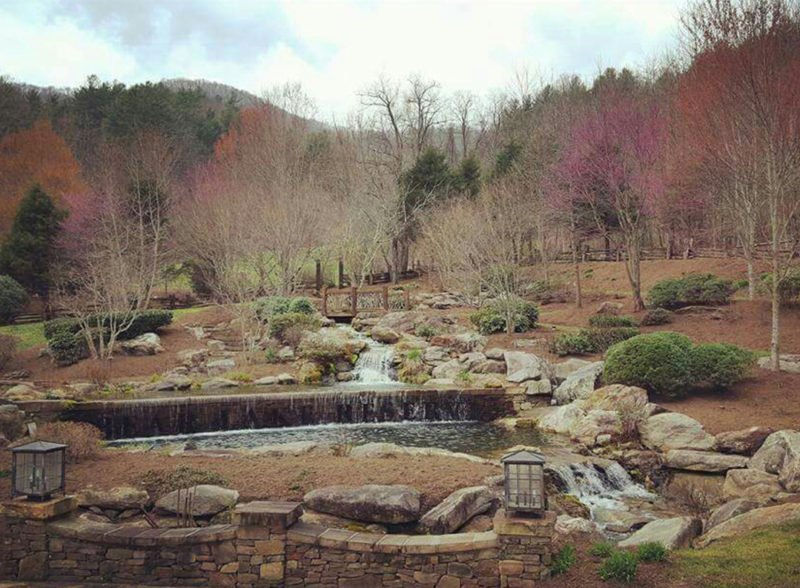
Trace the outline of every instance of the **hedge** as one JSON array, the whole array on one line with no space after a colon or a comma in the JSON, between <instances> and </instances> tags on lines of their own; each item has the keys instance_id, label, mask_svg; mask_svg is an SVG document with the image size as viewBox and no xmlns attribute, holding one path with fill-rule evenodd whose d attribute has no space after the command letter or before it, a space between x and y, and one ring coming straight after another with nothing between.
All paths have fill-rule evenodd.
<instances>
[{"instance_id":1,"label":"hedge","mask_svg":"<svg viewBox=\"0 0 800 588\"><path fill-rule=\"evenodd\" d=\"M634 327L612 327L610 328L598 328L582 329L578 332L568 333L563 333L554 338L550 346L551 351L559 356L574 355L580 355L605 352L612 345L639 335L639 330Z\"/></svg>"},{"instance_id":2,"label":"hedge","mask_svg":"<svg viewBox=\"0 0 800 588\"><path fill-rule=\"evenodd\" d=\"M482 335L489 335L495 333L501 333L506 331L506 309L500 304L492 302L470 315L470 320ZM536 304L519 299L511 302L513 306L512 310L513 332L524 332L535 328L539 317L539 309Z\"/></svg>"},{"instance_id":3,"label":"hedge","mask_svg":"<svg viewBox=\"0 0 800 588\"><path fill-rule=\"evenodd\" d=\"M636 321L633 317L627 316L601 315L593 315L589 320L589 326L597 328L628 327L634 328L638 326Z\"/></svg>"},{"instance_id":4,"label":"hedge","mask_svg":"<svg viewBox=\"0 0 800 588\"><path fill-rule=\"evenodd\" d=\"M735 290L731 281L719 278L711 274L690 274L683 278L663 280L655 284L648 293L648 305L657 308L674 309L686 306L699 305L716 305L727 304Z\"/></svg>"},{"instance_id":5,"label":"hedge","mask_svg":"<svg viewBox=\"0 0 800 588\"><path fill-rule=\"evenodd\" d=\"M5 324L12 323L22 312L28 301L28 295L22 286L15 280L9 276L5 275L0 275L0 324Z\"/></svg>"}]
</instances>

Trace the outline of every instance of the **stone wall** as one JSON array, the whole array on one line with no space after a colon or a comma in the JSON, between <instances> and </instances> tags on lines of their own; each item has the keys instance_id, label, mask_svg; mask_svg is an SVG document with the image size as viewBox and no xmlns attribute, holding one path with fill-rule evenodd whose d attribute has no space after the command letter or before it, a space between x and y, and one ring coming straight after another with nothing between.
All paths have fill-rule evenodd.
<instances>
[{"instance_id":1,"label":"stone wall","mask_svg":"<svg viewBox=\"0 0 800 588\"><path fill-rule=\"evenodd\" d=\"M194 528L156 529L92 522L74 516L75 501L70 497L43 503L30 503L18 500L5 503L0 522L0 579L82 583L119 583L143 586L215 586L241 588L275 586L355 588L425 586L441 588L496 587L531 587L548 574L555 517L552 512L541 518L515 518L498 511L492 532L432 536L368 534L297 522L302 511L299 503L255 502L236 506L231 524Z\"/></svg>"}]
</instances>

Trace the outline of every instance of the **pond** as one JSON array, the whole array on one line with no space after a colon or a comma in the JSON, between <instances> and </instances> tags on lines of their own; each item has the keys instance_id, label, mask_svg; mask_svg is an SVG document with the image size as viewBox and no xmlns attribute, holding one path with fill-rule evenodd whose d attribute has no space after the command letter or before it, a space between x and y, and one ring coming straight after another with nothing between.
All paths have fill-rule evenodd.
<instances>
[{"instance_id":1,"label":"pond","mask_svg":"<svg viewBox=\"0 0 800 588\"><path fill-rule=\"evenodd\" d=\"M496 457L499 452L518 444L541 445L547 441L537 429L512 429L496 423L471 421L408 422L332 424L292 427L241 430L116 440L109 443L110 446L124 447L134 444L145 444L155 447L190 442L199 449L249 449L267 445L273 445L303 441L311 441L323 444L355 446L373 442L384 442L417 447L434 447L488 457Z\"/></svg>"}]
</instances>

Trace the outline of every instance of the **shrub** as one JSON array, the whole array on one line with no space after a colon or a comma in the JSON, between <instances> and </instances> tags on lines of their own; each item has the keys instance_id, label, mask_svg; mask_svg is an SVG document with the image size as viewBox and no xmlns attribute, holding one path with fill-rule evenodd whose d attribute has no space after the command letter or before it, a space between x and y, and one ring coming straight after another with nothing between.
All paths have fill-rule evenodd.
<instances>
[{"instance_id":1,"label":"shrub","mask_svg":"<svg viewBox=\"0 0 800 588\"><path fill-rule=\"evenodd\" d=\"M692 364L693 378L696 383L703 383L714 387L725 388L743 379L754 366L755 358L752 352L730 344L718 343L699 344L692 350Z\"/></svg>"},{"instance_id":2,"label":"shrub","mask_svg":"<svg viewBox=\"0 0 800 588\"><path fill-rule=\"evenodd\" d=\"M675 397L685 390L692 381L692 344L688 337L675 333L664 332L639 335L615 345L608 350L604 371L604 383L609 384L618 383L641 387L651 392L669 397Z\"/></svg>"},{"instance_id":3,"label":"shrub","mask_svg":"<svg viewBox=\"0 0 800 588\"><path fill-rule=\"evenodd\" d=\"M559 575L564 573L570 569L575 564L577 560L576 550L574 546L570 545L564 545L552 558L551 574L555 575Z\"/></svg>"},{"instance_id":4,"label":"shrub","mask_svg":"<svg viewBox=\"0 0 800 588\"><path fill-rule=\"evenodd\" d=\"M16 351L18 341L14 336L0 334L0 370L4 369L12 359Z\"/></svg>"},{"instance_id":5,"label":"shrub","mask_svg":"<svg viewBox=\"0 0 800 588\"><path fill-rule=\"evenodd\" d=\"M9 276L5 275L0 275L0 324L7 324L13 322L22 312L28 301L28 295L22 286L15 280Z\"/></svg>"},{"instance_id":6,"label":"shrub","mask_svg":"<svg viewBox=\"0 0 800 588\"><path fill-rule=\"evenodd\" d=\"M789 302L797 300L800 295L800 268L792 268L781 281L778 286L779 296L782 302ZM772 286L772 273L762 274L759 290L767 294L771 294Z\"/></svg>"},{"instance_id":7,"label":"shrub","mask_svg":"<svg viewBox=\"0 0 800 588\"><path fill-rule=\"evenodd\" d=\"M655 308L648 311L643 315L639 325L646 326L656 326L671 323L672 321L672 313L664 308Z\"/></svg>"},{"instance_id":8,"label":"shrub","mask_svg":"<svg viewBox=\"0 0 800 588\"><path fill-rule=\"evenodd\" d=\"M602 542L598 542L593 544L589 550L589 554L593 556L602 558L606 558L613 554L615 550L615 547L613 543L606 541Z\"/></svg>"},{"instance_id":9,"label":"shrub","mask_svg":"<svg viewBox=\"0 0 800 588\"><path fill-rule=\"evenodd\" d=\"M638 568L638 560L635 554L627 551L614 551L603 563L599 572L601 579L606 580L614 580L627 583L631 582L635 579Z\"/></svg>"},{"instance_id":10,"label":"shrub","mask_svg":"<svg viewBox=\"0 0 800 588\"><path fill-rule=\"evenodd\" d=\"M598 353L604 352L612 346L618 343L639 335L638 328L625 327L599 328L584 330L583 332L589 343L593 352Z\"/></svg>"},{"instance_id":11,"label":"shrub","mask_svg":"<svg viewBox=\"0 0 800 588\"><path fill-rule=\"evenodd\" d=\"M322 367L316 363L310 361L302 363L298 371L298 381L302 384L316 384L321 383L324 375Z\"/></svg>"},{"instance_id":12,"label":"shrub","mask_svg":"<svg viewBox=\"0 0 800 588\"><path fill-rule=\"evenodd\" d=\"M181 465L171 470L148 470L138 479L138 484L146 490L151 497L158 498L175 490L181 489L203 484L225 486L229 483L222 475L215 472L195 468L185 465Z\"/></svg>"},{"instance_id":13,"label":"shrub","mask_svg":"<svg viewBox=\"0 0 800 588\"><path fill-rule=\"evenodd\" d=\"M333 336L323 336L320 332L311 336L306 336L301 342L298 347L298 355L303 358L317 363L323 365L336 363L337 361L344 360L352 363L358 350L354 343L349 340L343 340Z\"/></svg>"},{"instance_id":14,"label":"shrub","mask_svg":"<svg viewBox=\"0 0 800 588\"><path fill-rule=\"evenodd\" d=\"M288 313L290 308L291 300L286 297L272 296L257 298L253 303L254 310L258 318L263 322L268 322L270 318L276 315Z\"/></svg>"},{"instance_id":15,"label":"shrub","mask_svg":"<svg viewBox=\"0 0 800 588\"><path fill-rule=\"evenodd\" d=\"M87 423L75 422L53 422L40 425L36 432L36 439L67 445L66 455L68 463L77 463L83 460L94 458L98 455L103 434L99 429Z\"/></svg>"},{"instance_id":16,"label":"shrub","mask_svg":"<svg viewBox=\"0 0 800 588\"><path fill-rule=\"evenodd\" d=\"M302 297L296 297L291 299L288 311L291 313L299 313L301 314L312 315L316 313L316 308L312 302L308 298Z\"/></svg>"},{"instance_id":17,"label":"shrub","mask_svg":"<svg viewBox=\"0 0 800 588\"><path fill-rule=\"evenodd\" d=\"M300 341L296 338L297 333L289 333L292 331L297 331L302 332L308 330L314 331L319 329L321 325L320 319L316 316L298 312L292 312L275 315L270 319L269 326L269 332L270 336L289 344L289 339L295 339L291 342L295 345Z\"/></svg>"},{"instance_id":18,"label":"shrub","mask_svg":"<svg viewBox=\"0 0 800 588\"><path fill-rule=\"evenodd\" d=\"M552 352L560 356L573 355L582 355L592 353L592 348L589 340L584 331L573 333L561 333L554 338L550 346Z\"/></svg>"},{"instance_id":19,"label":"shrub","mask_svg":"<svg viewBox=\"0 0 800 588\"><path fill-rule=\"evenodd\" d=\"M422 359L420 350L412 349L407 354L401 364L397 372L398 379L402 382L419 385L424 383L431 378L430 371L430 367L426 365Z\"/></svg>"},{"instance_id":20,"label":"shrub","mask_svg":"<svg viewBox=\"0 0 800 588\"><path fill-rule=\"evenodd\" d=\"M593 315L589 320L589 326L597 328L630 327L638 327L636 320L633 317L625 316L603 315Z\"/></svg>"},{"instance_id":21,"label":"shrub","mask_svg":"<svg viewBox=\"0 0 800 588\"><path fill-rule=\"evenodd\" d=\"M636 553L637 560L644 562L658 562L663 561L667 558L668 552L664 545L658 542L646 542L638 546Z\"/></svg>"},{"instance_id":22,"label":"shrub","mask_svg":"<svg viewBox=\"0 0 800 588\"><path fill-rule=\"evenodd\" d=\"M469 319L477 328L481 334L487 335L506 331L506 309L500 303L492 302L472 314ZM538 305L519 299L510 302L513 306L511 314L513 322L513 332L524 332L535 328L539 317Z\"/></svg>"},{"instance_id":23,"label":"shrub","mask_svg":"<svg viewBox=\"0 0 800 588\"><path fill-rule=\"evenodd\" d=\"M48 348L51 356L57 364L63 366L73 364L89 356L89 348L86 340L81 334L59 331L48 339Z\"/></svg>"},{"instance_id":24,"label":"shrub","mask_svg":"<svg viewBox=\"0 0 800 588\"><path fill-rule=\"evenodd\" d=\"M664 280L655 284L648 294L648 303L653 307L672 309L693 305L712 305L727 304L735 290L732 281L718 278L712 274L691 274L679 279Z\"/></svg>"}]
</instances>

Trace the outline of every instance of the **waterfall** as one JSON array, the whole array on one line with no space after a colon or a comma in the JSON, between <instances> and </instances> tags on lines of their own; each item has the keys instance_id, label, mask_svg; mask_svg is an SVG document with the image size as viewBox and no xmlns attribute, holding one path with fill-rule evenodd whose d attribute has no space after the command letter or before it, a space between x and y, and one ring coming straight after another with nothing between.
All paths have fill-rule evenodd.
<instances>
[{"instance_id":1,"label":"waterfall","mask_svg":"<svg viewBox=\"0 0 800 588\"><path fill-rule=\"evenodd\" d=\"M389 345L380 343L347 326L339 326L340 329L346 329L349 337L366 342L367 346L359 355L353 370L354 381L361 384L375 385L396 383L393 372L393 348Z\"/></svg>"},{"instance_id":2,"label":"waterfall","mask_svg":"<svg viewBox=\"0 0 800 588\"><path fill-rule=\"evenodd\" d=\"M630 498L653 499L657 497L640 485L635 483L619 463L613 462L605 468L586 462L581 463L565 463L549 464L548 469L560 479L564 487L566 493L573 495L586 505L592 514L593 519L595 509L600 508L612 510L628 510L625 499Z\"/></svg>"}]
</instances>

